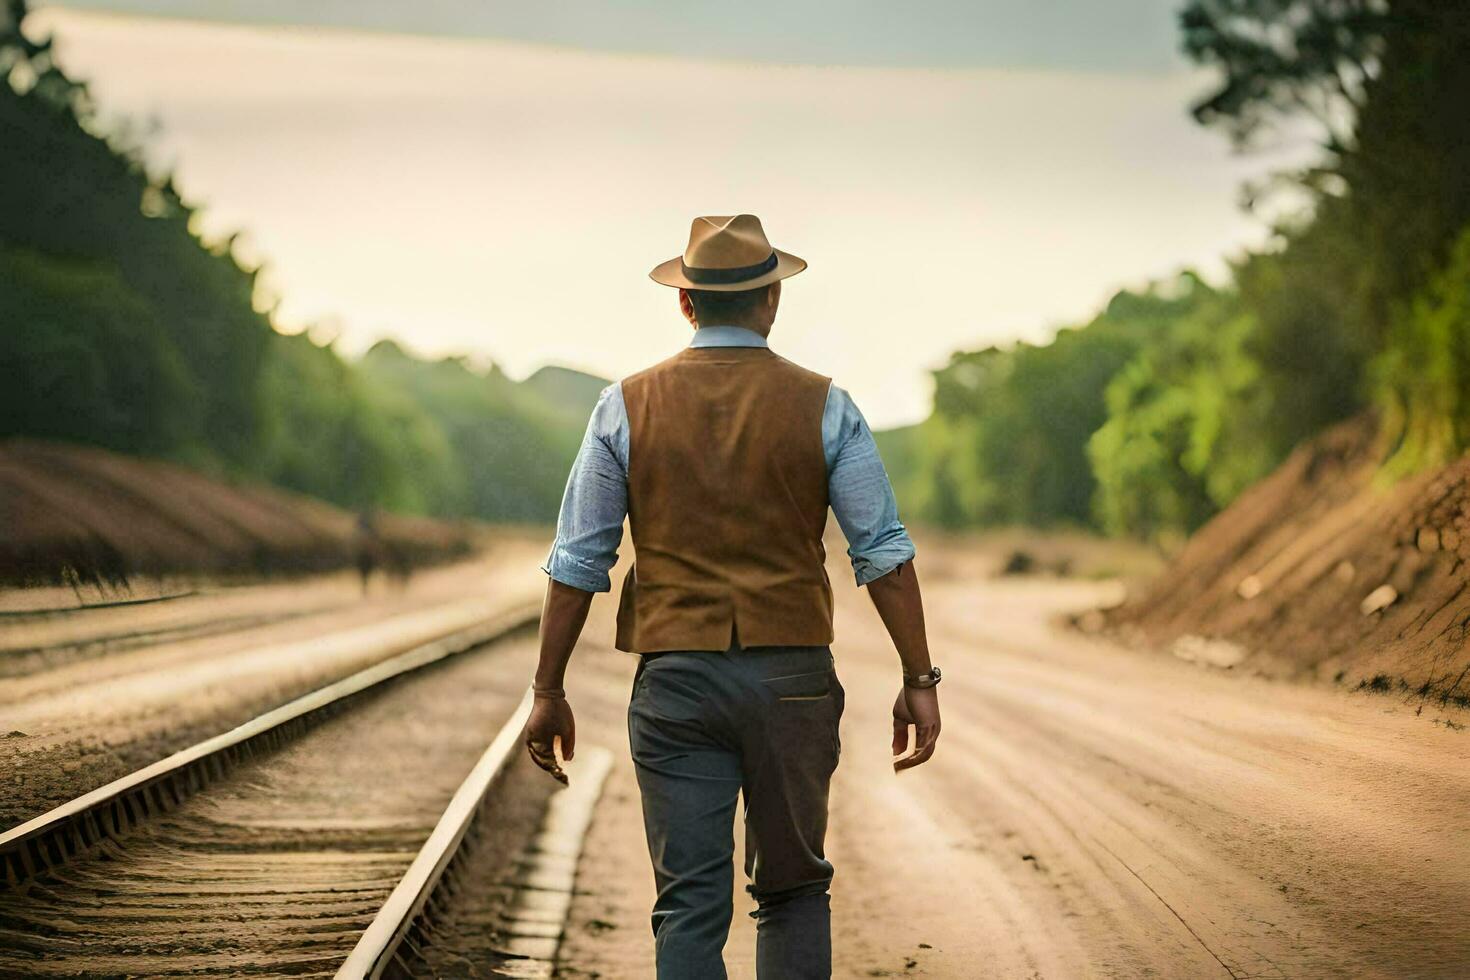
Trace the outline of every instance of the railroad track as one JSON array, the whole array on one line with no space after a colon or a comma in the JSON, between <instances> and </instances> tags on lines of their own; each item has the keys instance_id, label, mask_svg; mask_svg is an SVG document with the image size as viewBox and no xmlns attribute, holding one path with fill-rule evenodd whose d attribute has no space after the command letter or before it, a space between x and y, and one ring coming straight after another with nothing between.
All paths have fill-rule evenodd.
<instances>
[{"instance_id":1,"label":"railroad track","mask_svg":"<svg viewBox=\"0 0 1470 980\"><path fill-rule=\"evenodd\" d=\"M611 752L600 747L583 747L575 785L553 796L539 830L516 860L510 900L497 903L497 921L488 935L465 936L463 927L451 921L442 926L439 921L458 899L457 892L475 890L476 834L481 832L490 792L512 757L521 757L520 735L532 701L529 690L521 705L459 789L417 857L336 973L337 980L376 980L383 977L445 976L444 961L472 962L475 951L488 955L479 965L506 977L550 977L570 907L582 842L611 763ZM472 923L484 923L484 915L471 915Z\"/></svg>"},{"instance_id":2,"label":"railroad track","mask_svg":"<svg viewBox=\"0 0 1470 980\"><path fill-rule=\"evenodd\" d=\"M331 612L346 606L347 601L305 597L265 604L249 595L191 590L152 597L110 601L72 607L0 610L0 623L5 639L0 644L0 678L19 677L83 660L168 642L201 639Z\"/></svg>"},{"instance_id":3,"label":"railroad track","mask_svg":"<svg viewBox=\"0 0 1470 980\"><path fill-rule=\"evenodd\" d=\"M197 589L184 589L155 596L78 603L61 606L43 606L27 608L0 610L0 621L11 620L26 620L70 617L96 610L149 606L195 597L202 593Z\"/></svg>"},{"instance_id":4,"label":"railroad track","mask_svg":"<svg viewBox=\"0 0 1470 980\"><path fill-rule=\"evenodd\" d=\"M154 629L137 629L42 644L5 646L0 648L0 678L23 677L44 669L50 669L82 660L163 643L202 639L306 617L322 610L307 609L279 612L217 617L206 622L169 625Z\"/></svg>"},{"instance_id":5,"label":"railroad track","mask_svg":"<svg viewBox=\"0 0 1470 980\"><path fill-rule=\"evenodd\" d=\"M350 676L85 795L0 835L0 976L157 975L190 973L401 976L423 969L439 917L466 894L497 907L496 956L526 976L547 975L568 896L580 837L606 763L583 764L579 792L557 795L550 815L580 807L581 817L553 819L561 834L534 831L550 797L550 781L527 765L517 747L529 704L517 679L526 676L531 645L521 629L536 617L522 613L441 638Z\"/></svg>"}]
</instances>

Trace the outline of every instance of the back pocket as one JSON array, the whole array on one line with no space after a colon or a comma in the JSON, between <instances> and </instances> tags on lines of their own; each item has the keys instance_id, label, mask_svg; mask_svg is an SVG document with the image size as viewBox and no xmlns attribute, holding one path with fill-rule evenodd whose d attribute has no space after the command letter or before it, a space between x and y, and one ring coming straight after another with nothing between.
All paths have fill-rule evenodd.
<instances>
[{"instance_id":1,"label":"back pocket","mask_svg":"<svg viewBox=\"0 0 1470 980\"><path fill-rule=\"evenodd\" d=\"M831 695L832 673L830 669L762 679L764 683L780 701L792 701L821 700Z\"/></svg>"}]
</instances>

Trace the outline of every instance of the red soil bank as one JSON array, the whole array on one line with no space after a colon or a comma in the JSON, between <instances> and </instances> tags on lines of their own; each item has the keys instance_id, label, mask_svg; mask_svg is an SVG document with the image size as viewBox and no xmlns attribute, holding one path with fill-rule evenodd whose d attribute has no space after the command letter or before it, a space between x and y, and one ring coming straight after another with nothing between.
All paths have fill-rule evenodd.
<instances>
[{"instance_id":1,"label":"red soil bank","mask_svg":"<svg viewBox=\"0 0 1470 980\"><path fill-rule=\"evenodd\" d=\"M129 576L173 574L244 575L321 571L354 565L365 548L356 515L307 497L258 484L229 484L176 465L131 457L95 448L19 439L0 441L0 584L57 584L70 581L116 582ZM472 527L384 514L376 520L375 561L389 568L449 559L470 552L475 541Z\"/></svg>"},{"instance_id":2,"label":"red soil bank","mask_svg":"<svg viewBox=\"0 0 1470 980\"><path fill-rule=\"evenodd\" d=\"M1172 643L1185 636L1227 640L1242 648L1239 668L1275 676L1301 677L1409 691L1443 703L1470 704L1470 457L1388 486L1378 472L1384 452L1375 422L1367 417L1344 423L1295 451L1282 465L1194 535L1171 566L1145 593L1109 614L1110 623L1153 643Z\"/></svg>"}]
</instances>

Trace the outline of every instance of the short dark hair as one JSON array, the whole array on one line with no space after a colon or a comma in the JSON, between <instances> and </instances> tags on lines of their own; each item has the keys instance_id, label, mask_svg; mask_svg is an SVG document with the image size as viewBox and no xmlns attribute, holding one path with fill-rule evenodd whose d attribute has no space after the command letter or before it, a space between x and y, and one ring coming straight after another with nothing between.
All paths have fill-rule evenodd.
<instances>
[{"instance_id":1,"label":"short dark hair","mask_svg":"<svg viewBox=\"0 0 1470 980\"><path fill-rule=\"evenodd\" d=\"M763 298L769 286L763 286L753 289L737 291L687 290L695 311L695 317L700 325L740 324L746 322Z\"/></svg>"}]
</instances>

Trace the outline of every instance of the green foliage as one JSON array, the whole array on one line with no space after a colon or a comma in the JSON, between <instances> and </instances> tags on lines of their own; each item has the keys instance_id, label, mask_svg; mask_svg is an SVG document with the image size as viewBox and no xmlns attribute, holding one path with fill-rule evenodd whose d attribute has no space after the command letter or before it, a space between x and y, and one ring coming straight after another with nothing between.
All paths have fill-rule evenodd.
<instances>
[{"instance_id":1,"label":"green foliage","mask_svg":"<svg viewBox=\"0 0 1470 980\"><path fill-rule=\"evenodd\" d=\"M596 395L607 382L565 371L559 380L568 384L551 387L557 400L548 400L538 388L515 384L494 368L475 372L463 359L452 358L430 363L413 359L390 341L377 344L361 362L362 373L376 388L401 392L423 410L441 432L457 469L454 478L436 482L436 512L469 514L500 521L545 521L555 516L566 477Z\"/></svg>"},{"instance_id":2,"label":"green foliage","mask_svg":"<svg viewBox=\"0 0 1470 980\"><path fill-rule=\"evenodd\" d=\"M526 394L535 397L541 409L555 413L579 429L584 426L602 391L610 383L605 379L571 369L552 365L539 368L520 385Z\"/></svg>"},{"instance_id":3,"label":"green foliage","mask_svg":"<svg viewBox=\"0 0 1470 980\"><path fill-rule=\"evenodd\" d=\"M1194 114L1245 145L1312 125L1324 149L1318 165L1291 177L1306 204L1281 226L1272 248L1240 261L1228 286L1216 290L1189 274L1139 293L1120 292L1090 324L1059 331L1052 343L958 353L935 376L935 411L923 424L878 435L907 516L942 524L1080 524L1159 540L1192 530L1319 429L1375 404L1400 441L1387 470L1396 475L1451 460L1470 444L1470 17L1445 0L1189 0L1182 14L1185 51L1218 78ZM601 379L549 368L520 384L459 359L424 361L383 343L354 364L303 336L283 337L255 306L255 272L238 263L228 242L203 242L192 230L195 214L166 175L151 173L135 150L103 135L86 90L53 64L49 42L24 34L25 0L0 0L0 431L76 440L276 482L350 506L521 521L550 520Z\"/></svg>"},{"instance_id":4,"label":"green foliage","mask_svg":"<svg viewBox=\"0 0 1470 980\"><path fill-rule=\"evenodd\" d=\"M1388 20L1387 4L1381 0L1191 0L1180 14L1184 50L1194 61L1218 70L1219 87L1192 107L1199 122L1226 126L1238 142L1245 142L1278 124L1282 118L1306 113L1320 126L1328 151L1340 151L1351 140L1341 127L1363 103L1373 64L1381 51Z\"/></svg>"},{"instance_id":5,"label":"green foliage","mask_svg":"<svg viewBox=\"0 0 1470 980\"><path fill-rule=\"evenodd\" d=\"M923 491L918 452L923 427L918 424L873 432L881 459L885 466L898 499L903 502L916 500Z\"/></svg>"},{"instance_id":6,"label":"green foliage","mask_svg":"<svg viewBox=\"0 0 1470 980\"><path fill-rule=\"evenodd\" d=\"M1098 484L1095 511L1100 528L1115 534L1166 540L1193 530L1279 461L1279 455L1260 434L1269 428L1259 387L1259 364L1247 350L1257 322L1241 309L1238 295L1196 282L1193 292L1194 305L1111 380L1106 393L1109 420L1090 438L1088 450Z\"/></svg>"},{"instance_id":7,"label":"green foliage","mask_svg":"<svg viewBox=\"0 0 1470 980\"><path fill-rule=\"evenodd\" d=\"M163 453L198 439L197 417L178 408L195 401L199 391L178 350L169 338L156 330L157 310L123 282L115 269L102 262L52 257L0 245L0 380L0 436L27 435L92 443L137 453Z\"/></svg>"},{"instance_id":8,"label":"green foliage","mask_svg":"<svg viewBox=\"0 0 1470 980\"><path fill-rule=\"evenodd\" d=\"M979 524L1089 525L1096 488L1087 442L1108 417L1104 392L1119 370L1177 320L1194 300L1198 280L1190 276L1140 294L1125 292L1116 295L1102 314L1083 328L1061 330L1051 343L955 354L947 366L935 373L935 413L915 432L911 466L922 476L904 475L905 510L918 518L947 526Z\"/></svg>"},{"instance_id":9,"label":"green foliage","mask_svg":"<svg viewBox=\"0 0 1470 980\"><path fill-rule=\"evenodd\" d=\"M1374 365L1386 427L1400 436L1397 448L1385 466L1391 476L1442 465L1470 450L1470 227L1466 227L1444 268L1395 320L1389 345Z\"/></svg>"},{"instance_id":10,"label":"green foliage","mask_svg":"<svg viewBox=\"0 0 1470 980\"><path fill-rule=\"evenodd\" d=\"M936 374L935 414L919 426L879 436L906 515L943 526L1018 524L1085 526L1115 534L1167 540L1192 531L1277 463L1285 450L1260 435L1274 424L1252 346L1258 325L1235 289L1220 290L1187 273L1143 291L1118 293L1101 315L1085 326L1060 331L1052 344L958 354Z\"/></svg>"},{"instance_id":11,"label":"green foliage","mask_svg":"<svg viewBox=\"0 0 1470 980\"><path fill-rule=\"evenodd\" d=\"M18 30L25 6L12 0L0 25L0 67L10 84L0 84L0 132L6 135L0 158L0 242L78 266L89 263L115 279L115 286L148 308L152 346L170 351L177 364L189 378L191 424L173 427L174 440L154 439L154 448L184 458L223 461L248 458L257 447L257 379L272 331L267 318L253 309L254 275L237 264L226 246L205 248L189 229L193 211L183 203L168 179L151 176L137 157L93 133L96 123L84 88L69 81L51 60L49 43L30 41ZM89 397L73 388L52 393L65 411L66 399ZM103 346L91 348L98 358L136 356Z\"/></svg>"},{"instance_id":12,"label":"green foliage","mask_svg":"<svg viewBox=\"0 0 1470 980\"><path fill-rule=\"evenodd\" d=\"M566 370L554 391L513 382L494 368L479 372L457 357L432 362L415 358L391 342L378 343L359 363L344 362L330 347L317 346L305 336L277 336L262 380L265 402L271 406L265 449L259 462L261 476L285 486L357 508L383 507L398 511L448 516L471 516L492 521L545 522L555 517L564 481L592 406L606 381Z\"/></svg>"},{"instance_id":13,"label":"green foliage","mask_svg":"<svg viewBox=\"0 0 1470 980\"><path fill-rule=\"evenodd\" d=\"M350 507L517 521L550 521L592 404L605 381L564 369L547 369L519 386L494 369L477 373L459 361L425 362L383 344L357 365L303 336L282 336L255 306L255 272L238 264L228 242L206 243L191 231L195 211L181 199L168 177L150 173L137 152L102 137L85 88L73 82L52 62L50 42L23 33L24 0L6 0L0 16L0 298L0 435L30 435L91 443L119 450L167 457L228 474L264 479Z\"/></svg>"},{"instance_id":14,"label":"green foliage","mask_svg":"<svg viewBox=\"0 0 1470 980\"><path fill-rule=\"evenodd\" d=\"M1431 0L1192 0L1181 14L1187 53L1220 73L1220 86L1195 107L1198 119L1225 128L1242 141L1309 122L1321 133L1325 159L1297 179L1310 196L1310 210L1282 231L1280 249L1246 264L1239 275L1242 300L1258 321L1249 349L1262 367L1261 383L1274 407L1274 427L1265 434L1276 452L1367 406L1372 399L1372 362L1395 343L1388 327L1445 261L1455 238L1470 221L1470 111L1470 19L1462 4Z\"/></svg>"},{"instance_id":15,"label":"green foliage","mask_svg":"<svg viewBox=\"0 0 1470 980\"><path fill-rule=\"evenodd\" d=\"M1229 288L1217 291L1194 281L1165 307L1158 291L1117 299L1102 318L1043 347L958 355L937 377L935 414L913 436L912 471L900 477L909 514L944 524L1090 522L1114 533L1164 539L1191 531L1273 466L1298 442L1373 405L1402 438L1390 474L1443 463L1466 450L1470 424L1466 289L1470 289L1470 58L1470 21L1462 4L1431 0L1189 0L1181 15L1186 53L1216 74L1218 85L1193 108L1200 122L1226 129L1240 146L1311 127L1321 140L1322 159L1289 181L1306 205L1280 227L1274 247L1240 261Z\"/></svg>"},{"instance_id":16,"label":"green foliage","mask_svg":"<svg viewBox=\"0 0 1470 980\"><path fill-rule=\"evenodd\" d=\"M275 336L261 381L264 402L270 406L262 451L256 463L261 476L286 487L359 509L378 507L417 513L439 512L437 488L459 478L445 437L434 422L405 395L371 383L330 348L317 346L306 336Z\"/></svg>"}]
</instances>

